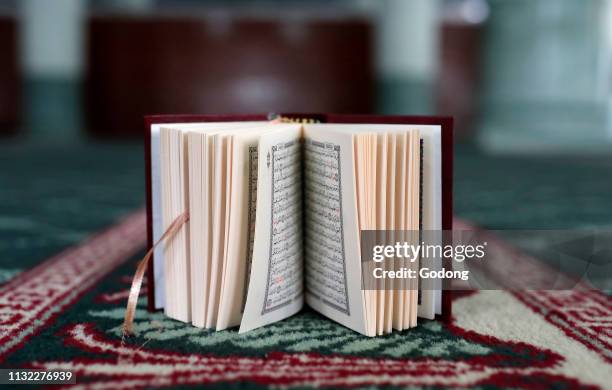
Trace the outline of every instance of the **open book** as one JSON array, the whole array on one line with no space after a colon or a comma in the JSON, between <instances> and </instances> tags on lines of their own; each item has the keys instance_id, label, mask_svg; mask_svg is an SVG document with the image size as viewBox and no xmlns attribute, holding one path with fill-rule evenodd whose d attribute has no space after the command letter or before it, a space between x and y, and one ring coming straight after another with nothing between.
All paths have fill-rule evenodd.
<instances>
[{"instance_id":1,"label":"open book","mask_svg":"<svg viewBox=\"0 0 612 390\"><path fill-rule=\"evenodd\" d=\"M417 326L417 317L433 318L437 315L450 315L450 298L437 286L422 286L417 279L406 281L401 288L362 289L360 246L360 232L366 230L438 230L451 228L452 138L451 120L447 118L403 117L347 117L327 115L285 115L282 121L268 121L266 116L222 117L194 116L155 116L146 118L149 244L154 243L181 213L188 211L190 219L173 238L154 250L153 266L149 275L149 309L163 309L169 317L198 326L220 330L238 326L241 333L289 317L307 305L333 320L367 336L374 336Z\"/></svg>"}]
</instances>

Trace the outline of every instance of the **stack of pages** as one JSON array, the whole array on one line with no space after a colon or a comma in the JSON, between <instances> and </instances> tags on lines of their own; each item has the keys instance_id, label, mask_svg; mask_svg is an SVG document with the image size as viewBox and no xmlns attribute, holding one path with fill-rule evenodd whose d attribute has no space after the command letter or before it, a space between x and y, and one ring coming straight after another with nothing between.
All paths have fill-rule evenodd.
<instances>
[{"instance_id":1,"label":"stack of pages","mask_svg":"<svg viewBox=\"0 0 612 390\"><path fill-rule=\"evenodd\" d=\"M307 305L325 316L367 336L374 336L417 326L417 317L433 318L442 312L442 296L439 286L428 286L415 279L405 281L402 286L362 289L361 230L442 230L442 154L441 125L305 123L255 122L158 123L150 125L150 219L154 242L182 212L188 211L190 219L174 237L154 252L154 308L162 308L169 317L201 327L219 330L238 326L241 333L289 317Z\"/></svg>"}]
</instances>

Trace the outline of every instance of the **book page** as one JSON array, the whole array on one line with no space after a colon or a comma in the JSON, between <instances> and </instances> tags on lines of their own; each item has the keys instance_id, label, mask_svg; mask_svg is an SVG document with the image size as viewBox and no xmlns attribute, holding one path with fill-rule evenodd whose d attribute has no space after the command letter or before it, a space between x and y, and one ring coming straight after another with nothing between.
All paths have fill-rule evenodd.
<instances>
[{"instance_id":1,"label":"book page","mask_svg":"<svg viewBox=\"0 0 612 390\"><path fill-rule=\"evenodd\" d=\"M442 181L441 158L441 131L440 127L436 127L427 131L421 131L422 143L422 189L423 193L422 206L422 226L424 231L442 230ZM423 298L419 308L419 316L431 319L433 319L435 314L442 314L441 306L442 298L442 287L440 279L434 280L422 280L423 285L422 290ZM441 259L434 259L432 268L438 270L442 268L442 263ZM435 241L430 244L437 244Z\"/></svg>"},{"instance_id":2,"label":"book page","mask_svg":"<svg viewBox=\"0 0 612 390\"><path fill-rule=\"evenodd\" d=\"M153 242L156 242L163 235L163 222L161 192L162 178L160 156L160 131L161 125L157 124L151 126L151 143L150 147L151 163L150 169L151 171L151 204L152 208L151 221L153 237ZM155 309L163 309L165 305L165 292L163 246L159 245L154 249L152 262L154 279L154 305Z\"/></svg>"},{"instance_id":3,"label":"book page","mask_svg":"<svg viewBox=\"0 0 612 390\"><path fill-rule=\"evenodd\" d=\"M387 193L386 208L387 213L386 218L386 229L391 230L395 230L395 204L396 186L395 188L396 166L397 141L395 135L391 134L387 134L387 155L388 179L386 189ZM392 329L394 314L394 291L395 281L391 279L385 282L389 284L386 290L385 311L385 333L390 333ZM386 243L393 243L393 233L385 239ZM390 264L385 266L391 268Z\"/></svg>"},{"instance_id":4,"label":"book page","mask_svg":"<svg viewBox=\"0 0 612 390\"><path fill-rule=\"evenodd\" d=\"M212 225L208 216L211 208L209 204L210 200L209 194L210 184L209 164L203 163L207 159L211 157L207 151L209 146L205 134L191 132L187 133L189 162L188 161L189 183L189 189L190 237L189 241L190 247L190 260L192 316L192 325L199 327L204 327L208 293L208 285L210 277L210 234Z\"/></svg>"},{"instance_id":5,"label":"book page","mask_svg":"<svg viewBox=\"0 0 612 390\"><path fill-rule=\"evenodd\" d=\"M353 134L353 139L354 153L353 157L354 163L354 175L355 179L358 231L367 230L371 230L375 228L374 223L375 216L373 212L375 207L374 195L370 189L374 188L372 178L372 133L365 131ZM371 336L375 335L376 331L376 319L377 291L368 289L366 290L361 289L364 302L365 312L366 335ZM362 272L366 274L373 272L373 262L361 263Z\"/></svg>"},{"instance_id":6,"label":"book page","mask_svg":"<svg viewBox=\"0 0 612 390\"><path fill-rule=\"evenodd\" d=\"M302 207L301 126L295 125L287 129L263 135L259 141L258 154L257 204L252 263L247 298L240 328L241 333L291 316L303 307Z\"/></svg>"},{"instance_id":7,"label":"book page","mask_svg":"<svg viewBox=\"0 0 612 390\"><path fill-rule=\"evenodd\" d=\"M398 168L396 171L396 181L395 186L396 190L395 221L395 230L406 231L406 214L403 212L406 208L406 189L405 185L407 174L407 153L406 149L408 141L408 135L405 133L396 134L396 164ZM405 279L396 280L394 291L393 328L399 330L404 330L404 322L405 296L404 292L406 285ZM395 259L395 264L396 270L406 266L404 259ZM406 236L400 231L400 240L405 242Z\"/></svg>"},{"instance_id":8,"label":"book page","mask_svg":"<svg viewBox=\"0 0 612 390\"><path fill-rule=\"evenodd\" d=\"M178 216L188 209L188 203L189 195L186 183L188 179L187 164L188 155L186 138L180 130L163 128L160 131L160 161L162 177L161 184L162 218L164 230L168 228ZM169 317L185 322L191 322L190 283L189 242L189 223L185 223L178 230L173 239L165 243L163 253L164 258L165 302L164 312Z\"/></svg>"},{"instance_id":9,"label":"book page","mask_svg":"<svg viewBox=\"0 0 612 390\"><path fill-rule=\"evenodd\" d=\"M258 157L257 146L262 132L254 129L246 134L232 135L232 156L230 208L226 257L223 266L222 282L220 292L220 301L216 329L220 330L240 324L244 308L251 267L256 215L256 202Z\"/></svg>"},{"instance_id":10,"label":"book page","mask_svg":"<svg viewBox=\"0 0 612 390\"><path fill-rule=\"evenodd\" d=\"M228 137L220 134L216 134L211 137L212 139L214 162L212 175L213 179L212 203L213 207L212 224L213 228L212 233L211 274L209 286L209 294L206 318L206 327L209 328L216 325L219 302L219 291L221 288L221 279L226 226L226 210L227 166L227 145Z\"/></svg>"},{"instance_id":11,"label":"book page","mask_svg":"<svg viewBox=\"0 0 612 390\"><path fill-rule=\"evenodd\" d=\"M387 157L388 141L388 134L379 134L377 144L377 153L378 159L376 177L377 200L376 205L376 229L382 232L387 229L387 213L386 192L388 191L387 172L387 165L388 161ZM385 330L385 324L392 311L386 305L389 300L390 291L386 291L389 287L384 279L379 281L377 295L378 295L377 310L377 335L382 335ZM378 235L379 242L383 242L386 238L382 233Z\"/></svg>"},{"instance_id":12,"label":"book page","mask_svg":"<svg viewBox=\"0 0 612 390\"><path fill-rule=\"evenodd\" d=\"M366 328L361 287L361 268L355 187L353 148L353 139L351 134L328 131L324 125L305 125L304 137L305 225L305 266L307 291L306 298L308 305L322 314L362 334L366 334Z\"/></svg>"},{"instance_id":13,"label":"book page","mask_svg":"<svg viewBox=\"0 0 612 390\"><path fill-rule=\"evenodd\" d=\"M253 145L249 145L248 150L248 194L247 235L247 248L246 267L242 301L241 313L243 313L245 308L247 297L248 289L252 267L253 256L255 237L257 201L258 169L259 159L258 146L256 143Z\"/></svg>"},{"instance_id":14,"label":"book page","mask_svg":"<svg viewBox=\"0 0 612 390\"><path fill-rule=\"evenodd\" d=\"M420 217L420 136L418 130L411 132L409 138L409 171L406 194L407 194L407 229L413 232L412 237L413 245L418 245L421 230ZM418 295L418 290L419 278L408 279L408 287L406 302L409 308L405 312L404 323L406 327L415 327L417 323ZM407 265L418 274L420 265L419 258L415 262L411 262Z\"/></svg>"}]
</instances>

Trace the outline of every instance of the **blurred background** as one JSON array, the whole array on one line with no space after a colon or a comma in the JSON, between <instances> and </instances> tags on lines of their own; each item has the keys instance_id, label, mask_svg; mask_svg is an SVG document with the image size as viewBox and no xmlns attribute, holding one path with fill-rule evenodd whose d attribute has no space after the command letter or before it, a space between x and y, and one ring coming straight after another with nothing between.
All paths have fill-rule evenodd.
<instances>
[{"instance_id":1,"label":"blurred background","mask_svg":"<svg viewBox=\"0 0 612 390\"><path fill-rule=\"evenodd\" d=\"M194 113L312 112L452 115L455 119L455 211L461 217L491 228L612 227L612 0L177 0L0 0L0 232L8 238L0 249L14 258L16 251L55 247L74 242L144 203L143 114Z\"/></svg>"},{"instance_id":2,"label":"blurred background","mask_svg":"<svg viewBox=\"0 0 612 390\"><path fill-rule=\"evenodd\" d=\"M591 151L612 145L612 4L606 0L332 0L244 0L222 1L188 0L53 0L0 1L0 50L2 57L0 76L0 121L3 133L53 142L67 142L88 136L141 137L142 115L149 113L236 113L276 111L453 115L459 138L474 138L484 149L497 153L560 151Z\"/></svg>"}]
</instances>

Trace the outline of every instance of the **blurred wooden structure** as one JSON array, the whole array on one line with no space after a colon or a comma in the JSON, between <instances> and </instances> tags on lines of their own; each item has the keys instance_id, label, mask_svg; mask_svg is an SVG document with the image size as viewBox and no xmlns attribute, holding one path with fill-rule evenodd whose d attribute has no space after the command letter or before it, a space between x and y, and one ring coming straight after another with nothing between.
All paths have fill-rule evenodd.
<instances>
[{"instance_id":1,"label":"blurred wooden structure","mask_svg":"<svg viewBox=\"0 0 612 390\"><path fill-rule=\"evenodd\" d=\"M358 17L342 19L307 17L294 20L290 18L241 16L232 15L225 17L207 15L181 16L123 16L100 15L90 17L88 24L87 78L86 87L88 129L95 135L141 136L144 114L183 113L218 114L227 113L302 112L371 113L374 108L374 77L372 27L368 21Z\"/></svg>"},{"instance_id":2,"label":"blurred wooden structure","mask_svg":"<svg viewBox=\"0 0 612 390\"><path fill-rule=\"evenodd\" d=\"M474 130L478 105L480 81L479 77L481 57L481 42L484 28L482 24L472 24L454 20L443 20L440 31L440 65L439 76L436 83L436 112L441 115L454 116L454 127L457 138L464 138L469 136Z\"/></svg>"},{"instance_id":3,"label":"blurred wooden structure","mask_svg":"<svg viewBox=\"0 0 612 390\"><path fill-rule=\"evenodd\" d=\"M21 110L21 79L18 64L18 32L16 19L12 16L4 15L0 15L0 52L2 56L0 63L0 135L14 134L18 129L20 124Z\"/></svg>"}]
</instances>

